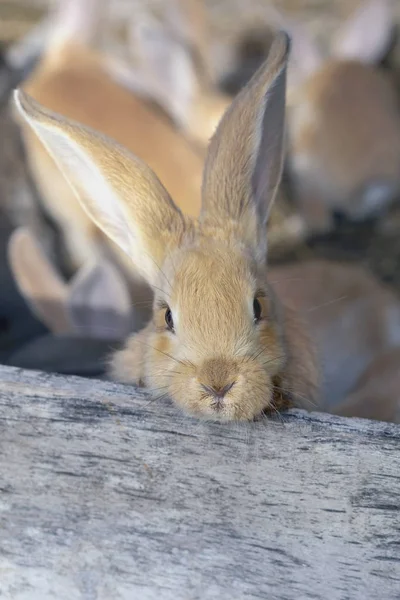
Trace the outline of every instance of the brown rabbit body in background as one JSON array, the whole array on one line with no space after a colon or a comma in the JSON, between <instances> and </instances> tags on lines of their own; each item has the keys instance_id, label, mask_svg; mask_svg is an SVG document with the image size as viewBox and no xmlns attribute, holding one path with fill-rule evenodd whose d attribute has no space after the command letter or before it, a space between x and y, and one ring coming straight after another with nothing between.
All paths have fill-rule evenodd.
<instances>
[{"instance_id":1,"label":"brown rabbit body in background","mask_svg":"<svg viewBox=\"0 0 400 600\"><path fill-rule=\"evenodd\" d=\"M270 273L270 280L277 294L285 304L302 315L311 333L316 348L321 375L320 400L320 407L330 411L340 404L358 383L373 361L381 361L380 357L400 347L400 302L393 292L381 284L366 270L354 265L314 259L306 262L271 268ZM382 385L382 397L386 388Z\"/></svg>"},{"instance_id":2,"label":"brown rabbit body in background","mask_svg":"<svg viewBox=\"0 0 400 600\"><path fill-rule=\"evenodd\" d=\"M362 375L344 401L333 409L334 414L349 417L358 417L400 423L400 347L388 350L380 355L373 361Z\"/></svg>"},{"instance_id":3,"label":"brown rabbit body in background","mask_svg":"<svg viewBox=\"0 0 400 600\"><path fill-rule=\"evenodd\" d=\"M387 73L375 66L382 58L388 46L392 30L392 15L389 0L365 0L354 14L339 29L330 49L330 57L326 59L301 27L274 13L274 20L287 29L292 36L293 44L288 80L288 110L289 166L294 196L310 230L314 232L325 232L333 226L333 213L340 213L353 220L361 220L378 215L400 196L400 117L398 100L395 88Z\"/></svg>"}]
</instances>

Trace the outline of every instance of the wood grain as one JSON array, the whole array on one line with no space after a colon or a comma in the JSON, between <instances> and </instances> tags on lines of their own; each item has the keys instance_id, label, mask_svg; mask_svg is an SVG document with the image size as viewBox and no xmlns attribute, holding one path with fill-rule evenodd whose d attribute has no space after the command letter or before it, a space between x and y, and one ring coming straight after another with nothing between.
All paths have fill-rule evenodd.
<instances>
[{"instance_id":1,"label":"wood grain","mask_svg":"<svg viewBox=\"0 0 400 600\"><path fill-rule=\"evenodd\" d=\"M239 599L243 598L294 599L394 599L400 597L400 468L400 426L292 411L281 421L265 421L243 426L200 423L182 415L171 404L151 402L144 392L107 382L62 377L0 367L0 598L19 600L150 600Z\"/></svg>"}]
</instances>

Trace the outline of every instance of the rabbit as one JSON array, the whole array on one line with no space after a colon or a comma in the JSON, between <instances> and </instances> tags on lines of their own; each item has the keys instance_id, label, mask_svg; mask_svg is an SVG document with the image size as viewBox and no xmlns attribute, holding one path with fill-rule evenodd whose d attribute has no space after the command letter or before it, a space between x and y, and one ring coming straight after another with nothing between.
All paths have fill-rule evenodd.
<instances>
[{"instance_id":1,"label":"rabbit","mask_svg":"<svg viewBox=\"0 0 400 600\"><path fill-rule=\"evenodd\" d=\"M179 206L189 214L197 215L200 208L200 185L204 158L182 136L161 112L150 106L149 101L122 86L113 75L108 59L92 49L90 45L97 32L102 16L97 0L60 0L54 18L53 33L47 44L47 48L37 66L23 85L24 89L36 99L48 107L114 138L151 165L170 193L174 195ZM35 182L47 211L61 228L70 262L69 268L73 272L104 250L105 238L81 206L44 146L31 129L20 122L29 166ZM114 243L106 241L111 244L112 251L127 273L133 270ZM134 282L136 289L140 282Z\"/></svg>"},{"instance_id":2,"label":"rabbit","mask_svg":"<svg viewBox=\"0 0 400 600\"><path fill-rule=\"evenodd\" d=\"M388 74L376 66L383 57L390 41L392 30L392 18L390 0L365 0L341 27L332 41L329 57L325 58L300 25L292 23L276 11L271 11L271 21L286 29L292 38L293 46L288 74L288 166L296 203L304 219L307 231L312 234L324 234L333 227L335 214L342 215L350 221L359 221L376 217L387 209L400 195L400 116L396 90Z\"/></svg>"},{"instance_id":3,"label":"rabbit","mask_svg":"<svg viewBox=\"0 0 400 600\"><path fill-rule=\"evenodd\" d=\"M276 36L265 64L232 103L212 139L203 172L203 203L198 221L181 212L150 168L114 141L47 110L21 91L15 93L16 108L45 144L95 222L124 250L155 292L152 320L140 331L128 339L125 347L111 358L110 374L120 382L145 385L158 397L171 396L178 406L195 416L221 421L251 420L268 410L280 410L292 405L309 409L330 409L347 396L369 364L387 350L400 346L400 308L398 299L360 268L321 261L283 267L266 268L267 246L266 225L282 172L284 139L285 75L289 46L287 35L283 33Z\"/></svg>"},{"instance_id":4,"label":"rabbit","mask_svg":"<svg viewBox=\"0 0 400 600\"><path fill-rule=\"evenodd\" d=\"M348 417L357 417L392 422L400 424L400 348L397 347L379 355L368 367L363 373L354 387L343 402L337 405L333 411L336 415Z\"/></svg>"},{"instance_id":5,"label":"rabbit","mask_svg":"<svg viewBox=\"0 0 400 600\"><path fill-rule=\"evenodd\" d=\"M265 411L279 410L293 404L309 408L317 402L319 372L312 342L300 316L280 302L269 284L266 270L267 238L265 233L268 216L281 175L283 159L286 67L289 50L289 38L281 32L274 40L266 62L236 98L222 119L210 143L203 174L202 205L198 219L194 219L180 210L149 166L111 139L44 108L22 90L15 91L15 109L43 142L94 221L126 254L154 291L153 318L141 331L128 339L126 347L111 359L110 373L120 382L144 384L155 395L168 396L187 413L208 419L223 421L256 419Z\"/></svg>"},{"instance_id":6,"label":"rabbit","mask_svg":"<svg viewBox=\"0 0 400 600\"><path fill-rule=\"evenodd\" d=\"M137 69L132 69L120 62L114 61L116 72L120 74L120 80L134 91L140 86L156 100L172 118L181 131L204 152L221 117L231 102L231 96L219 91L212 77L210 64L211 60L209 44L209 26L204 5L196 0L171 0L162 10L162 19L158 19L147 10L135 13L129 25L129 45L133 56L143 67L138 81Z\"/></svg>"},{"instance_id":7,"label":"rabbit","mask_svg":"<svg viewBox=\"0 0 400 600\"><path fill-rule=\"evenodd\" d=\"M114 265L103 257L101 261L92 261L83 266L67 285L50 262L34 236L30 232L28 228L21 227L14 230L10 237L8 247L8 259L17 287L35 316L55 335L69 335L82 338L113 340L125 339L133 329L131 301L128 288Z\"/></svg>"},{"instance_id":8,"label":"rabbit","mask_svg":"<svg viewBox=\"0 0 400 600\"><path fill-rule=\"evenodd\" d=\"M293 310L300 313L307 325L319 358L320 380L320 409L330 411L344 401L366 369L375 361L379 362L382 355L400 347L400 300L391 290L379 282L368 270L356 265L318 259L313 259L300 263L273 267L270 271L270 282L278 297Z\"/></svg>"}]
</instances>

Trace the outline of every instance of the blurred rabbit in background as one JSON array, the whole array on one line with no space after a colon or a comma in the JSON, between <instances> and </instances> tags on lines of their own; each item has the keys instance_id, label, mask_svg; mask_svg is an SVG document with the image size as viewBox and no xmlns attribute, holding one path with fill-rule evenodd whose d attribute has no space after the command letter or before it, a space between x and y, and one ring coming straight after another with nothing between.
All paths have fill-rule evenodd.
<instances>
[{"instance_id":1,"label":"blurred rabbit in background","mask_svg":"<svg viewBox=\"0 0 400 600\"><path fill-rule=\"evenodd\" d=\"M151 12L144 6L139 6L128 25L128 51L126 61L114 59L113 64L123 83L131 87L133 91L143 90L159 103L173 119L176 125L194 142L204 151L219 121L231 100L230 96L219 91L212 76L211 65L212 61L208 15L202 2L198 0L171 0L158 5L156 11Z\"/></svg>"},{"instance_id":2,"label":"blurred rabbit in background","mask_svg":"<svg viewBox=\"0 0 400 600\"><path fill-rule=\"evenodd\" d=\"M332 228L335 213L356 221L378 216L400 197L400 125L399 102L393 82L385 71L377 66L388 49L393 30L393 17L389 0L365 0L339 29L330 44L329 56L325 57L303 28L273 11L274 19L290 32L292 43L291 67L288 78L288 160L294 198L303 214L308 229L315 233L325 232Z\"/></svg>"}]
</instances>

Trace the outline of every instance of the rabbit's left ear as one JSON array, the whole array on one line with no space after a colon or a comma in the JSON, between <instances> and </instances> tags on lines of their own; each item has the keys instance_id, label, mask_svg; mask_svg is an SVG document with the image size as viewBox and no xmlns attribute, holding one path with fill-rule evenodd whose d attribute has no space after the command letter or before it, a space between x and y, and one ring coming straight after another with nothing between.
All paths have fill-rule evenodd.
<instances>
[{"instance_id":1,"label":"rabbit's left ear","mask_svg":"<svg viewBox=\"0 0 400 600\"><path fill-rule=\"evenodd\" d=\"M130 295L126 284L115 266L103 257L97 261L82 267L71 283L66 306L75 336L105 339L125 339L131 331L132 319L132 311Z\"/></svg>"},{"instance_id":2,"label":"rabbit's left ear","mask_svg":"<svg viewBox=\"0 0 400 600\"><path fill-rule=\"evenodd\" d=\"M357 60L366 63L378 63L383 57L388 47L393 29L393 17L390 0L364 0L359 7L340 28L333 42L332 49L332 53L335 58L350 60Z\"/></svg>"},{"instance_id":3,"label":"rabbit's left ear","mask_svg":"<svg viewBox=\"0 0 400 600\"><path fill-rule=\"evenodd\" d=\"M78 198L82 206L96 225L130 257L140 273L151 286L156 283L166 254L179 244L186 230L187 221L171 199L168 193L152 170L127 150L106 136L45 109L22 91L17 90L14 97L17 108L20 114L32 128L53 158Z\"/></svg>"}]
</instances>

